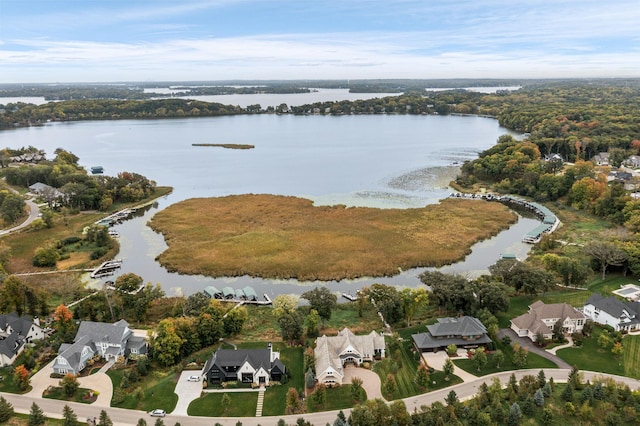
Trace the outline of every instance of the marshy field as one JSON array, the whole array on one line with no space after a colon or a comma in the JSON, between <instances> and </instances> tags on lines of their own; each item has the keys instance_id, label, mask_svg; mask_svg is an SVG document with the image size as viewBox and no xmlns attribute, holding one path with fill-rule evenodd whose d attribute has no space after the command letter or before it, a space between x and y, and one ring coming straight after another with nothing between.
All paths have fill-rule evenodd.
<instances>
[{"instance_id":1,"label":"marshy field","mask_svg":"<svg viewBox=\"0 0 640 426\"><path fill-rule=\"evenodd\" d=\"M441 203L413 209L385 209L337 206L315 206L309 199L271 195L235 195L226 197L189 199L172 205L156 214L149 224L154 230L163 234L169 248L157 258L168 270L188 274L200 274L217 277L246 275L265 278L295 278L299 280L340 280L367 276L374 277L394 275L405 269L449 264L464 258L474 243L494 235L516 221L518 216L501 204L474 200L445 199Z\"/></svg>"}]
</instances>

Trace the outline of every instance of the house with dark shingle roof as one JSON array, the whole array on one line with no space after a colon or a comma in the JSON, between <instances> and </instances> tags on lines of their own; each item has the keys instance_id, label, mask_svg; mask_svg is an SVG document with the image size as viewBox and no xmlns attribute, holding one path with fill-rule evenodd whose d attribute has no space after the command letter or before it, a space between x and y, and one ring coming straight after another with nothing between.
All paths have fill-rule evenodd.
<instances>
[{"instance_id":1,"label":"house with dark shingle roof","mask_svg":"<svg viewBox=\"0 0 640 426\"><path fill-rule=\"evenodd\" d=\"M78 374L85 368L89 360L96 356L108 360L133 355L144 355L148 352L145 338L134 336L126 321L121 320L113 324L99 322L85 321L81 323L73 343L61 345L53 366L55 374Z\"/></svg>"},{"instance_id":2,"label":"house with dark shingle roof","mask_svg":"<svg viewBox=\"0 0 640 426\"><path fill-rule=\"evenodd\" d=\"M544 339L551 339L553 335L553 328L557 321L561 320L563 325L563 333L569 334L582 330L586 317L583 313L566 303L545 304L541 301L537 301L529 306L529 312L512 319L510 328L515 331L518 336L523 337L527 337L534 342L538 334L542 335Z\"/></svg>"},{"instance_id":3,"label":"house with dark shingle roof","mask_svg":"<svg viewBox=\"0 0 640 426\"><path fill-rule=\"evenodd\" d=\"M35 340L39 340L45 338L45 332L40 326L38 318L32 318L28 316L19 316L15 313L9 313L0 315L0 367L11 365L27 344Z\"/></svg>"},{"instance_id":4,"label":"house with dark shingle roof","mask_svg":"<svg viewBox=\"0 0 640 426\"><path fill-rule=\"evenodd\" d=\"M608 325L612 327L617 331L630 331L640 329L640 303L636 302L624 302L614 296L606 297L594 292L583 307L583 313L595 322L599 324Z\"/></svg>"},{"instance_id":5,"label":"house with dark shingle roof","mask_svg":"<svg viewBox=\"0 0 640 426\"><path fill-rule=\"evenodd\" d=\"M427 333L412 334L414 346L419 352L436 352L439 350L445 350L447 346L454 344L459 348L475 348L481 346L486 347L491 341L484 326L477 318L468 316L450 317L437 319L437 323L427 326Z\"/></svg>"},{"instance_id":6,"label":"house with dark shingle roof","mask_svg":"<svg viewBox=\"0 0 640 426\"><path fill-rule=\"evenodd\" d=\"M227 349L218 349L206 363L202 371L202 375L209 384L220 384L231 381L238 381L244 383L251 383L257 386L268 386L271 381L281 381L286 373L286 368L279 358L279 353L272 350L272 346L270 343L266 349L239 349L235 350Z\"/></svg>"}]
</instances>

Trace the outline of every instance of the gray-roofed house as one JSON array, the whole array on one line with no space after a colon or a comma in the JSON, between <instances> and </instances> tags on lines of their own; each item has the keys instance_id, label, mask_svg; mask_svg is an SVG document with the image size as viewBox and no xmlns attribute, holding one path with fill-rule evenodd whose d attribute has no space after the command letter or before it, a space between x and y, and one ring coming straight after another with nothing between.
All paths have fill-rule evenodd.
<instances>
[{"instance_id":1,"label":"gray-roofed house","mask_svg":"<svg viewBox=\"0 0 640 426\"><path fill-rule=\"evenodd\" d=\"M38 318L32 318L25 315L19 316L15 313L6 314L0 315L0 367L11 365L23 350L26 344L30 343L35 340L39 340L45 337L44 331L40 326Z\"/></svg>"},{"instance_id":2,"label":"gray-roofed house","mask_svg":"<svg viewBox=\"0 0 640 426\"><path fill-rule=\"evenodd\" d=\"M85 368L89 360L95 356L108 360L131 355L145 355L147 351L146 339L134 336L126 321L120 320L114 324L88 321L82 321L73 343L61 345L53 366L54 373L61 374L73 373L77 375Z\"/></svg>"},{"instance_id":3,"label":"gray-roofed house","mask_svg":"<svg viewBox=\"0 0 640 426\"><path fill-rule=\"evenodd\" d=\"M456 317L439 318L436 324L428 325L426 333L413 334L412 336L415 348L420 352L436 352L439 350L445 350L447 346L454 344L460 348L475 348L481 346L486 347L491 341L484 326L477 318L468 316Z\"/></svg>"},{"instance_id":4,"label":"gray-roofed house","mask_svg":"<svg viewBox=\"0 0 640 426\"><path fill-rule=\"evenodd\" d=\"M522 337L526 337L535 342L539 333L546 339L551 339L553 336L553 328L557 321L562 320L564 334L570 334L582 330L585 321L587 317L568 303L545 304L541 301L537 301L529 306L529 312L512 319L510 328L515 331L518 336Z\"/></svg>"},{"instance_id":5,"label":"gray-roofed house","mask_svg":"<svg viewBox=\"0 0 640 426\"><path fill-rule=\"evenodd\" d=\"M343 367L347 364L352 364L359 365L367 361L372 361L376 358L381 357L385 357L386 345L383 335L374 331L366 335L356 335L347 328L345 328L339 332L337 336L322 336L316 339L316 346L314 351L315 359L316 378L318 382L327 385L341 385L344 377Z\"/></svg>"},{"instance_id":6,"label":"gray-roofed house","mask_svg":"<svg viewBox=\"0 0 640 426\"><path fill-rule=\"evenodd\" d=\"M640 303L636 302L624 302L613 296L607 298L597 293L593 293L583 307L583 313L595 322L599 324L608 325L612 327L617 331L630 331L640 329L640 320L639 316L640 310Z\"/></svg>"},{"instance_id":7,"label":"gray-roofed house","mask_svg":"<svg viewBox=\"0 0 640 426\"><path fill-rule=\"evenodd\" d=\"M218 349L206 363L202 371L202 375L209 384L221 384L225 382L236 381L244 383L250 383L256 386L268 386L271 381L281 381L286 373L286 368L279 358L279 352L272 351L272 346L269 342L267 349Z\"/></svg>"}]
</instances>

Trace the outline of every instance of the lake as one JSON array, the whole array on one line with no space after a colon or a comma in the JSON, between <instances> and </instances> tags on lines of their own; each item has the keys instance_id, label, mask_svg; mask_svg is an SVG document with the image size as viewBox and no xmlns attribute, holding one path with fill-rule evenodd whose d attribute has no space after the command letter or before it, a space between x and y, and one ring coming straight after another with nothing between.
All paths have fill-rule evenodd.
<instances>
[{"instance_id":1,"label":"lake","mask_svg":"<svg viewBox=\"0 0 640 426\"><path fill-rule=\"evenodd\" d=\"M167 294L191 294L209 285L238 288L250 285L260 294L299 293L319 283L254 279L247 277L215 279L169 273L153 259L166 248L163 238L145 225L159 209L186 198L223 196L232 194L265 193L306 197L318 204L339 204L388 208L422 207L446 197L450 191L447 186L463 161L475 158L479 152L493 145L499 136L511 132L499 126L496 120L478 117L385 115L331 116L242 115L236 116L157 120L134 120L52 123L44 126L0 132L0 146L19 147L32 145L44 149L50 157L57 148L64 148L80 157L80 163L87 168L100 164L110 176L126 170L140 173L163 185L174 187L174 192L131 220L115 227L120 234L121 251L118 257L125 259L120 273L135 272L148 282L161 283ZM444 269L470 275L482 273L504 253L509 252L524 258L529 247L520 242L523 235L537 224L536 219L522 218L518 223L494 238L478 244L466 261ZM375 282L403 286L420 286L417 276L425 269L414 269L393 277L322 283L333 291L355 292L358 288ZM193 143L226 143L255 145L255 149L243 150L192 146Z\"/></svg>"}]
</instances>

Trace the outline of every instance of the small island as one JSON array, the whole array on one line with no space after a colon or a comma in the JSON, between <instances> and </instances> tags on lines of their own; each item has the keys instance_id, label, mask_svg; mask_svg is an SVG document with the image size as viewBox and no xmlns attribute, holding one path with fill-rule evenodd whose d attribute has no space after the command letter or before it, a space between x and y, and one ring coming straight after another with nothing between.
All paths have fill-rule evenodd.
<instances>
[{"instance_id":1,"label":"small island","mask_svg":"<svg viewBox=\"0 0 640 426\"><path fill-rule=\"evenodd\" d=\"M220 147L230 149L251 149L255 148L255 146L250 144L219 144L199 143L193 143L192 146L218 147Z\"/></svg>"},{"instance_id":2,"label":"small island","mask_svg":"<svg viewBox=\"0 0 640 426\"><path fill-rule=\"evenodd\" d=\"M502 204L472 200L446 199L439 204L410 209L388 209L336 206L315 206L311 200L295 197L268 195L234 195L225 197L190 199L172 205L157 213L150 222L151 227L164 235L169 248L158 257L159 262L170 271L216 277L249 275L254 277L307 280L341 280L368 276L372 277L391 276L409 268L442 266L463 259L475 242L491 237L517 220L516 215Z\"/></svg>"}]
</instances>

